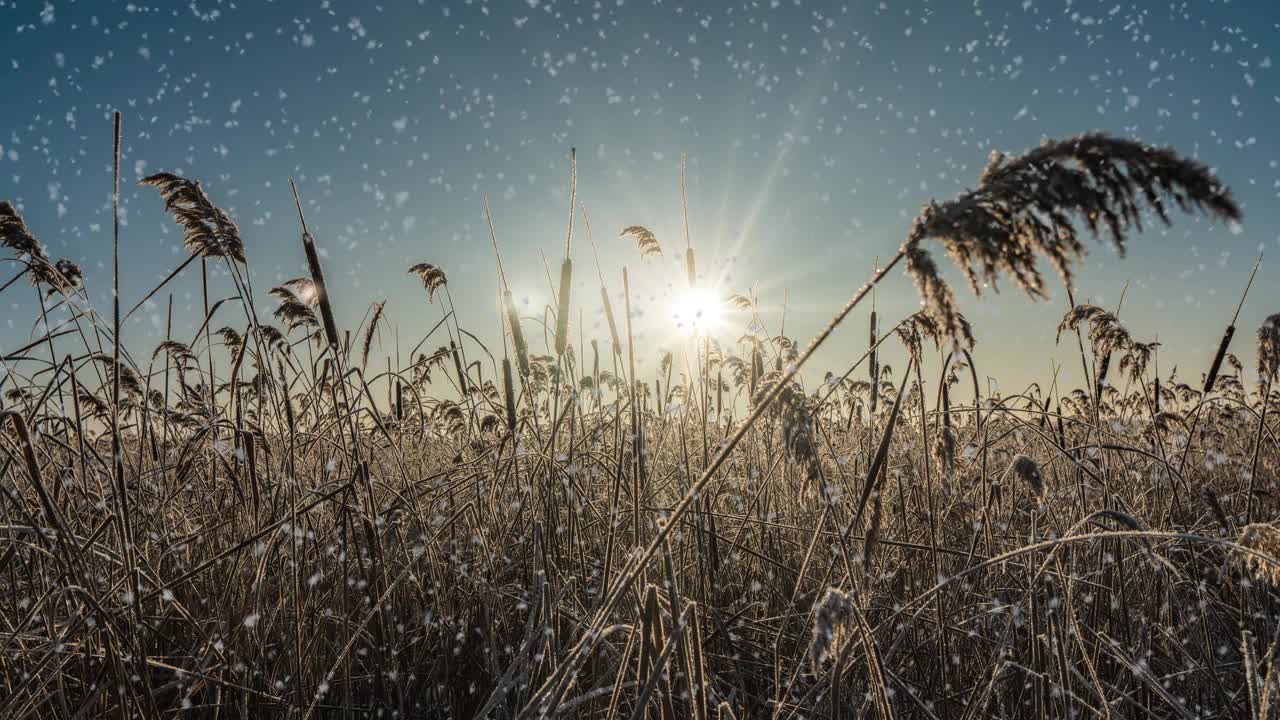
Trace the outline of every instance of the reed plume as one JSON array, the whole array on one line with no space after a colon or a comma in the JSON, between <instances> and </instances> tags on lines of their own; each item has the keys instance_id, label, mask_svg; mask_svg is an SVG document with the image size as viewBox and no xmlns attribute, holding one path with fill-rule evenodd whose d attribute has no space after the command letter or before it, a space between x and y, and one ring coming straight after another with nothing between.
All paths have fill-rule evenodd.
<instances>
[{"instance_id":1,"label":"reed plume","mask_svg":"<svg viewBox=\"0 0 1280 720\"><path fill-rule=\"evenodd\" d=\"M435 294L446 286L448 281L446 275L442 269L432 263L419 263L410 267L408 272L418 277L427 293L429 302L433 302Z\"/></svg>"},{"instance_id":2,"label":"reed plume","mask_svg":"<svg viewBox=\"0 0 1280 720\"><path fill-rule=\"evenodd\" d=\"M661 256L662 252L661 247L654 233L647 228L639 225L632 225L626 227L620 232L620 236L630 236L635 240L642 257L653 255Z\"/></svg>"},{"instance_id":3,"label":"reed plume","mask_svg":"<svg viewBox=\"0 0 1280 720\"><path fill-rule=\"evenodd\" d=\"M361 347L361 368L367 367L368 357L372 347L372 343L380 322L383 320L386 301L385 300L374 303L372 316L364 332Z\"/></svg>"},{"instance_id":4,"label":"reed plume","mask_svg":"<svg viewBox=\"0 0 1280 720\"><path fill-rule=\"evenodd\" d=\"M31 233L22 217L11 203L7 201L0 201L0 246L10 249L20 256L24 255L33 258L48 258L41 244Z\"/></svg>"},{"instance_id":5,"label":"reed plume","mask_svg":"<svg viewBox=\"0 0 1280 720\"><path fill-rule=\"evenodd\" d=\"M184 245L191 254L202 257L228 258L241 263L246 263L244 248L237 226L225 212L213 204L198 181L193 181L171 173L161 172L143 178L139 184L155 187L160 193L165 202L165 208L184 230Z\"/></svg>"},{"instance_id":6,"label":"reed plume","mask_svg":"<svg viewBox=\"0 0 1280 720\"><path fill-rule=\"evenodd\" d=\"M83 280L83 272L79 265L65 258L52 262L39 240L35 238L13 205L6 201L0 201L0 247L8 248L20 258L26 257L28 265L27 272L32 283L37 286L49 285L48 295L58 291L70 292L80 287Z\"/></svg>"},{"instance_id":7,"label":"reed plume","mask_svg":"<svg viewBox=\"0 0 1280 720\"><path fill-rule=\"evenodd\" d=\"M1245 526L1240 533L1237 544L1253 552L1266 556L1265 560L1252 553L1236 552L1236 559L1257 581L1280 586L1280 530L1272 525L1263 523L1253 523Z\"/></svg>"},{"instance_id":8,"label":"reed plume","mask_svg":"<svg viewBox=\"0 0 1280 720\"><path fill-rule=\"evenodd\" d=\"M1042 474L1038 465L1030 456L1023 454L1018 454L1012 460L1008 471L1029 488L1039 504L1043 502L1046 490Z\"/></svg>"},{"instance_id":9,"label":"reed plume","mask_svg":"<svg viewBox=\"0 0 1280 720\"><path fill-rule=\"evenodd\" d=\"M1257 331L1257 359L1259 376L1265 382L1275 379L1280 368L1280 313L1269 316L1262 324Z\"/></svg>"},{"instance_id":10,"label":"reed plume","mask_svg":"<svg viewBox=\"0 0 1280 720\"><path fill-rule=\"evenodd\" d=\"M268 294L278 299L280 304L272 315L291 331L300 328L320 328L320 322L313 307L319 298L310 279L301 278L292 280L269 290Z\"/></svg>"},{"instance_id":11,"label":"reed plume","mask_svg":"<svg viewBox=\"0 0 1280 720\"><path fill-rule=\"evenodd\" d=\"M1133 339L1114 314L1102 308L1082 303L1073 307L1068 311L1058 326L1055 342L1059 341L1062 333L1067 330L1076 331L1082 323L1089 325L1088 336L1095 352L1100 357L1107 356L1114 352L1128 350L1133 344Z\"/></svg>"},{"instance_id":12,"label":"reed plume","mask_svg":"<svg viewBox=\"0 0 1280 720\"><path fill-rule=\"evenodd\" d=\"M815 608L812 635L809 651L810 660L816 668L828 658L838 655L842 646L849 635L853 619L853 599L840 589L830 586Z\"/></svg>"},{"instance_id":13,"label":"reed plume","mask_svg":"<svg viewBox=\"0 0 1280 720\"><path fill-rule=\"evenodd\" d=\"M1072 267L1086 254L1075 221L1081 222L1095 238L1105 234L1113 247L1123 256L1130 230L1142 230L1143 208L1149 208L1162 222L1169 224L1169 203L1186 212L1197 211L1224 221L1238 222L1243 214L1230 192L1207 167L1172 151L1098 133L1090 133L1063 140L1046 140L1041 146L1013 159L994 151L980 178L978 187L945 204L928 203L917 217L904 245L908 274L915 280L928 310L953 337L963 337L953 296L921 242L936 239L964 274L974 294L980 296L984 283L995 289L1001 275L1008 275L1018 288L1034 299L1046 298L1046 288L1037 257L1044 254L1069 288L1073 281Z\"/></svg>"}]
</instances>

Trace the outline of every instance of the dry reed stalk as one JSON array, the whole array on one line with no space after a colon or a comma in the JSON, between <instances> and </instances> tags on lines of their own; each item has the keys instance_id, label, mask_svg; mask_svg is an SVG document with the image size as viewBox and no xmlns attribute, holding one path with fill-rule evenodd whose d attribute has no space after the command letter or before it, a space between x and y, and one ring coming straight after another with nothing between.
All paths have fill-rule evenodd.
<instances>
[{"instance_id":1,"label":"dry reed stalk","mask_svg":"<svg viewBox=\"0 0 1280 720\"><path fill-rule=\"evenodd\" d=\"M1280 371L1280 314L1273 314L1264 321L1257 332L1257 360L1261 386L1259 390L1261 398L1257 430L1255 434L1249 479L1246 515L1246 523L1251 523L1259 461L1266 428L1266 420L1272 384Z\"/></svg>"},{"instance_id":2,"label":"dry reed stalk","mask_svg":"<svg viewBox=\"0 0 1280 720\"><path fill-rule=\"evenodd\" d=\"M593 237L588 213L585 205L581 205L589 242L591 246L599 280L601 299L609 329L614 355L621 355L622 345L617 326L613 309L611 304L599 258L598 249Z\"/></svg>"},{"instance_id":3,"label":"dry reed stalk","mask_svg":"<svg viewBox=\"0 0 1280 720\"><path fill-rule=\"evenodd\" d=\"M502 262L501 256L496 241L496 233L486 194L483 198L485 213L502 288L503 306L506 313L508 330L511 334L513 344L515 349L522 382L528 378L531 369L527 342L523 333L518 313Z\"/></svg>"},{"instance_id":4,"label":"dry reed stalk","mask_svg":"<svg viewBox=\"0 0 1280 720\"><path fill-rule=\"evenodd\" d=\"M697 285L696 262L689 229L687 196L686 192L685 173L686 153L682 151L680 159L680 185L683 221L684 232L686 240L686 252L685 256L688 287L693 290Z\"/></svg>"},{"instance_id":5,"label":"dry reed stalk","mask_svg":"<svg viewBox=\"0 0 1280 720\"><path fill-rule=\"evenodd\" d=\"M516 429L517 424L514 385L512 375L511 363L509 359L504 357L502 361L502 366L504 401L506 421L508 432L514 434Z\"/></svg>"},{"instance_id":6,"label":"dry reed stalk","mask_svg":"<svg viewBox=\"0 0 1280 720\"><path fill-rule=\"evenodd\" d=\"M870 313L869 348L870 356L868 370L871 388L869 396L869 410L872 417L876 413L878 405L879 389L880 377L879 379L878 338L877 313L875 307L875 296L873 291L872 300L872 309Z\"/></svg>"},{"instance_id":7,"label":"dry reed stalk","mask_svg":"<svg viewBox=\"0 0 1280 720\"><path fill-rule=\"evenodd\" d=\"M341 347L334 315L317 249L312 235L307 226L295 181L290 177L290 184L294 197L302 230L302 241L315 294L315 302L320 308L324 334L330 350L336 354Z\"/></svg>"},{"instance_id":8,"label":"dry reed stalk","mask_svg":"<svg viewBox=\"0 0 1280 720\"><path fill-rule=\"evenodd\" d=\"M1262 254L1260 254L1252 270L1241 298L1231 321L1228 325L1221 340L1205 380L1202 392L1206 397L1213 389L1228 348L1235 331L1235 326L1262 259Z\"/></svg>"},{"instance_id":9,"label":"dry reed stalk","mask_svg":"<svg viewBox=\"0 0 1280 720\"><path fill-rule=\"evenodd\" d=\"M634 344L632 329L631 297L628 270L624 265L622 271L624 294L624 307L626 324L628 362L628 382L630 401L631 427L633 527L635 544L641 546L642 528L640 510L640 494L645 475L644 470L645 457L642 445L642 431L639 419L639 401L635 371ZM664 537L666 532L660 532Z\"/></svg>"},{"instance_id":10,"label":"dry reed stalk","mask_svg":"<svg viewBox=\"0 0 1280 720\"><path fill-rule=\"evenodd\" d=\"M568 341L568 329L572 275L571 245L573 230L573 222L577 207L576 192L577 173L576 168L576 149L571 147L571 187L568 230L565 247L565 256L562 264L560 277L558 305L556 320L555 349L557 357L564 356Z\"/></svg>"},{"instance_id":11,"label":"dry reed stalk","mask_svg":"<svg viewBox=\"0 0 1280 720\"><path fill-rule=\"evenodd\" d=\"M1202 396L1207 398L1208 394L1212 391L1219 373L1222 361L1227 356L1227 350L1235 330L1235 324L1242 309L1262 258L1261 253L1255 264L1232 319L1227 328L1215 354L1214 359L1206 376L1202 391ZM1188 432L1186 445L1183 450L1179 464L1179 473L1184 472L1191 447L1194 441L1199 424L1202 406L1198 406L1193 414ZM1157 386L1157 395L1159 390Z\"/></svg>"}]
</instances>

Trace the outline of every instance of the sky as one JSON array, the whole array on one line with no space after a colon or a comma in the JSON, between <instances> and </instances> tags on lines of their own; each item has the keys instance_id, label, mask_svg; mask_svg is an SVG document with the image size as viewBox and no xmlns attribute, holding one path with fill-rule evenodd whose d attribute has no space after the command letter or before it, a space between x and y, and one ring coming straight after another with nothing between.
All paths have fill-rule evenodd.
<instances>
[{"instance_id":1,"label":"sky","mask_svg":"<svg viewBox=\"0 0 1280 720\"><path fill-rule=\"evenodd\" d=\"M196 179L240 226L263 316L274 307L265 289L306 272L289 179L295 178L323 256L340 325L354 329L374 301L384 300L402 351L416 343L442 315L406 268L422 261L443 267L461 324L499 353L498 281L482 201L486 193L513 292L527 316L541 316L562 256L569 217L570 147L577 147L577 197L588 212L606 283L620 309L623 265L632 279L637 361L644 368L689 342L674 328L673 302L684 290L680 156L687 153L688 222L702 283L722 295L752 292L767 329L806 343L902 240L921 204L971 188L992 150L1017 153L1047 138L1098 130L1175 148L1211 166L1233 189L1246 214L1238 229L1187 215L1132 239L1126 258L1097 242L1077 276L1076 299L1114 309L1126 284L1121 320L1137 339L1161 341L1161 368L1194 385L1209 362L1259 252L1267 251L1231 348L1252 368L1254 330L1280 309L1280 125L1280 5L1272 0L1103 1L1063 0L880 2L461 1L146 2L0 0L0 198L13 202L52 255L80 262L95 306L107 312L111 298L111 112L123 113L121 303L129 308L185 258L180 234L155 191L135 181L162 169ZM1010 286L976 299L949 266L947 275L976 331L975 364L1009 393L1053 375L1078 382L1078 350L1053 338L1068 303L1059 280L1049 301L1032 303ZM144 357L164 337L165 307L172 292L175 337L190 339L201 319L199 275L187 271L128 321L129 350ZM595 267L580 213L574 227L573 337L606 338ZM0 297L0 348L14 349L31 338L38 313L33 292L16 285ZM857 312L805 372L811 384L827 369L842 373L866 347L867 315ZM909 279L895 272L876 291L881 316L894 322L920 305ZM655 231L665 257L644 258L620 230L636 223ZM746 330L748 315L729 312L715 332L728 347ZM214 271L212 295L232 294L226 271ZM536 352L544 351L541 328L531 319L525 328ZM374 354L397 348L389 331ZM18 266L0 262L6 281Z\"/></svg>"}]
</instances>

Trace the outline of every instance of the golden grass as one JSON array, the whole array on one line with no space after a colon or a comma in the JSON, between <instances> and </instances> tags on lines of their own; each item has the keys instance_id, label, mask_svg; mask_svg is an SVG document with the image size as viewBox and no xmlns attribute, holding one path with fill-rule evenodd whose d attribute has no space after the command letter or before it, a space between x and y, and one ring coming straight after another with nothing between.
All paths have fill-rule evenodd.
<instances>
[{"instance_id":1,"label":"golden grass","mask_svg":"<svg viewBox=\"0 0 1280 720\"><path fill-rule=\"evenodd\" d=\"M612 352L576 347L569 327L570 228L554 319L556 357L531 355L498 257L504 339L490 349L457 322L445 272L429 262L411 266L442 318L411 351L377 367L385 304L376 304L355 334L337 328L313 234L296 202L310 275L271 289L282 330L259 321L251 303L212 304L193 339L169 337L147 356L122 353L111 324L91 312L78 269L56 268L12 206L0 202L0 238L31 281L67 307L72 320L6 357L0 422L0 717L524 717L1204 717L1260 717L1271 710L1280 544L1274 483L1279 459L1271 386L1280 356L1274 315L1257 335L1262 383L1251 383L1223 341L1208 385L1197 389L1157 375L1156 344L1139 342L1107 309L1073 306L1059 331L1078 333L1086 386L980 395L971 329L923 244L938 240L975 283L1006 275L1033 297L1045 292L1035 261L1043 255L1066 277L1083 251L1075 226L1106 232L1120 249L1143 215L1176 206L1235 222L1240 210L1208 170L1171 152L1095 134L992 160L976 191L923 211L902 246L808 346L763 331L743 338L736 353L699 338L651 378L636 376L629 273L623 268L624 314L615 322L603 271L597 266ZM896 320L872 313L868 351L813 388L800 372L815 350L902 259L925 299L924 311ZM163 173L149 177L182 227L194 258L225 264L242 297L253 296L246 251L233 221L193 181ZM879 364L884 342L901 342L909 360L901 374ZM650 230L627 226L642 255L661 252ZM943 359L936 385L920 369L930 352ZM1102 383L1111 356L1119 357L1120 384ZM762 325L753 296L732 301ZM686 224L686 268L696 281ZM442 326L437 352L421 351Z\"/></svg>"}]
</instances>

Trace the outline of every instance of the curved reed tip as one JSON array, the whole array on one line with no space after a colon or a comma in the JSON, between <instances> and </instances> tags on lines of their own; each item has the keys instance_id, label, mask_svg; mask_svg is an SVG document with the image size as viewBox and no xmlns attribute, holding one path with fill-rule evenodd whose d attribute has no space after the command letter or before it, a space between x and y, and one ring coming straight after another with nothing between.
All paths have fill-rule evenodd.
<instances>
[{"instance_id":1,"label":"curved reed tip","mask_svg":"<svg viewBox=\"0 0 1280 720\"><path fill-rule=\"evenodd\" d=\"M1013 458L1009 470L1014 476L1028 486L1038 501L1043 501L1045 493L1045 486L1043 477L1037 463L1029 455L1019 454Z\"/></svg>"},{"instance_id":2,"label":"curved reed tip","mask_svg":"<svg viewBox=\"0 0 1280 720\"><path fill-rule=\"evenodd\" d=\"M419 278L428 294L428 301L432 302L436 293L447 285L447 276L441 268L431 263L418 263L408 268L408 273L415 275Z\"/></svg>"},{"instance_id":3,"label":"curved reed tip","mask_svg":"<svg viewBox=\"0 0 1280 720\"><path fill-rule=\"evenodd\" d=\"M1260 377L1265 381L1269 381L1275 378L1280 368L1280 312L1268 317L1259 328L1257 334L1257 347L1258 369Z\"/></svg>"},{"instance_id":4,"label":"curved reed tip","mask_svg":"<svg viewBox=\"0 0 1280 720\"><path fill-rule=\"evenodd\" d=\"M1257 581L1280 585L1280 529L1266 523L1251 523L1242 529L1237 544L1252 552L1248 553L1237 551L1236 558Z\"/></svg>"},{"instance_id":5,"label":"curved reed tip","mask_svg":"<svg viewBox=\"0 0 1280 720\"><path fill-rule=\"evenodd\" d=\"M1172 151L1096 132L1062 140L1046 140L1041 146L1013 159L995 151L982 173L979 186L946 203L929 202L914 221L903 248L907 261L907 273L915 279L927 310L953 331L954 298L920 244L925 239L936 239L962 271L976 296L988 284L994 289L1001 275L1009 276L1020 290L1037 299L1046 297L1046 286L1037 263L1043 254L1069 287L1072 281L1072 266L1086 254L1076 226L1084 226L1096 237L1104 233L1119 253L1123 254L1130 230L1142 230L1142 214L1148 210L1166 224L1170 222L1169 203L1186 212L1198 212L1229 222L1239 222L1243 213L1229 191L1206 166Z\"/></svg>"},{"instance_id":6,"label":"curved reed tip","mask_svg":"<svg viewBox=\"0 0 1280 720\"><path fill-rule=\"evenodd\" d=\"M623 228L619 235L622 236L629 236L635 239L637 246L641 253L641 257L645 257L651 255L661 255L662 253L660 245L654 233L646 227L638 225L633 225Z\"/></svg>"},{"instance_id":7,"label":"curved reed tip","mask_svg":"<svg viewBox=\"0 0 1280 720\"><path fill-rule=\"evenodd\" d=\"M226 257L242 263L247 263L243 244L238 228L227 213L213 204L199 183L171 173L161 172L143 178L138 184L155 187L164 199L166 211L173 215L176 223L184 229L184 247L193 254L204 257Z\"/></svg>"},{"instance_id":8,"label":"curved reed tip","mask_svg":"<svg viewBox=\"0 0 1280 720\"><path fill-rule=\"evenodd\" d=\"M34 259L47 259L43 246L30 232L25 222L14 206L9 201L0 201L0 247L8 248L20 256L26 255Z\"/></svg>"}]
</instances>

